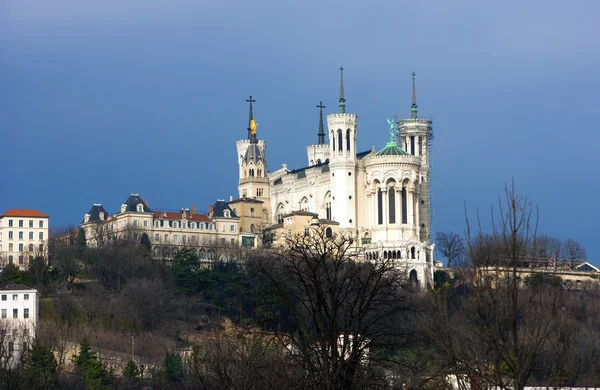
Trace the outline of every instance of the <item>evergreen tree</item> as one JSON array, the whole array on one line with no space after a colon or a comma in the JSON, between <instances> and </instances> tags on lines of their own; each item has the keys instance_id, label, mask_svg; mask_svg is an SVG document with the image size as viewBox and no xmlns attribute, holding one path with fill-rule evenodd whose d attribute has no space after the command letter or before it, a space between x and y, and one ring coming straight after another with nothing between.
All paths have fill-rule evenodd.
<instances>
[{"instance_id":1,"label":"evergreen tree","mask_svg":"<svg viewBox=\"0 0 600 390\"><path fill-rule=\"evenodd\" d=\"M52 351L45 345L36 340L26 356L24 368L26 377L29 383L29 388L36 389L52 389L57 387L57 362Z\"/></svg>"},{"instance_id":2,"label":"evergreen tree","mask_svg":"<svg viewBox=\"0 0 600 390\"><path fill-rule=\"evenodd\" d=\"M167 352L165 356L164 363L164 368L167 380L172 383L175 382L181 382L183 379L183 363L180 355L176 353L171 353Z\"/></svg>"},{"instance_id":3,"label":"evergreen tree","mask_svg":"<svg viewBox=\"0 0 600 390\"><path fill-rule=\"evenodd\" d=\"M85 369L91 361L97 360L97 354L91 350L87 337L84 337L80 344L80 348L79 355L74 355L72 359L73 363L77 366L81 368Z\"/></svg>"},{"instance_id":4,"label":"evergreen tree","mask_svg":"<svg viewBox=\"0 0 600 390\"><path fill-rule=\"evenodd\" d=\"M77 235L76 239L75 244L78 249L84 249L87 245L86 239L85 232L83 228L80 228Z\"/></svg>"},{"instance_id":5,"label":"evergreen tree","mask_svg":"<svg viewBox=\"0 0 600 390\"><path fill-rule=\"evenodd\" d=\"M72 361L79 369L83 371L87 387L90 389L104 389L110 388L111 375L106 368L100 361L97 353L92 351L86 336L80 343L80 348L79 355L74 355Z\"/></svg>"},{"instance_id":6,"label":"evergreen tree","mask_svg":"<svg viewBox=\"0 0 600 390\"><path fill-rule=\"evenodd\" d=\"M145 247L148 252L150 252L151 248L151 243L149 238L147 234L145 233L143 233L140 239L140 244Z\"/></svg>"},{"instance_id":7,"label":"evergreen tree","mask_svg":"<svg viewBox=\"0 0 600 390\"><path fill-rule=\"evenodd\" d=\"M137 365L133 359L130 359L127 364L123 370L123 375L127 382L130 388L136 388L140 384L141 378L141 374L139 369Z\"/></svg>"}]
</instances>

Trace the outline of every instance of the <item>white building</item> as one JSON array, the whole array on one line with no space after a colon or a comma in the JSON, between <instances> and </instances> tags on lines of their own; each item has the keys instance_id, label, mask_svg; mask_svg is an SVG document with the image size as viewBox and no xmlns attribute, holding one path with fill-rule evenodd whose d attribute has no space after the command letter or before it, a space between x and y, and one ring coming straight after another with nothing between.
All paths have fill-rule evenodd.
<instances>
[{"instance_id":1,"label":"white building","mask_svg":"<svg viewBox=\"0 0 600 390\"><path fill-rule=\"evenodd\" d=\"M248 128L248 139L238 141L236 145L239 164L239 198L252 198L262 202L262 219L266 221L263 227L273 227L283 222L286 215L299 211L315 213L319 218L338 222L340 230L359 237L357 245L368 261L383 258L398 259L398 266L405 267L412 280L432 285L433 275L432 257L433 245L430 240L430 198L429 151L433 135L431 121L418 118L414 77L412 95L411 119L389 121L389 142L379 150L357 151L357 140L359 132L358 115L346 112L342 69L338 112L327 116L327 134L323 125L323 107L320 103L320 120L317 144L307 146L307 167L290 171L284 163L281 169L267 172L266 142L257 138L252 106L254 100L250 97L250 124ZM380 141L372 140L372 144L383 143L383 135ZM325 143L326 134L329 142Z\"/></svg>"},{"instance_id":2,"label":"white building","mask_svg":"<svg viewBox=\"0 0 600 390\"><path fill-rule=\"evenodd\" d=\"M1 359L9 358L8 364L13 364L17 362L21 354L28 349L31 342L35 336L38 322L38 301L37 290L18 284L10 284L0 288L0 348L2 348Z\"/></svg>"},{"instance_id":3,"label":"white building","mask_svg":"<svg viewBox=\"0 0 600 390\"><path fill-rule=\"evenodd\" d=\"M131 194L116 214L110 215L101 204L94 204L85 216L80 226L84 229L88 246L96 246L118 238L126 238L139 241L144 233L149 237L153 258L166 260L172 257L181 248L190 248L193 252L197 252L201 260L213 260L216 248L240 246L240 235L239 218L224 200L218 200L214 205L210 205L208 214L198 213L195 206L190 209L182 209L178 212L151 210L148 203L137 194Z\"/></svg>"},{"instance_id":4,"label":"white building","mask_svg":"<svg viewBox=\"0 0 600 390\"><path fill-rule=\"evenodd\" d=\"M34 210L27 210L11 209L0 216L0 260L2 265L15 264L22 268L27 268L29 260L39 256L47 258L47 247L49 216L41 212Z\"/></svg>"}]
</instances>

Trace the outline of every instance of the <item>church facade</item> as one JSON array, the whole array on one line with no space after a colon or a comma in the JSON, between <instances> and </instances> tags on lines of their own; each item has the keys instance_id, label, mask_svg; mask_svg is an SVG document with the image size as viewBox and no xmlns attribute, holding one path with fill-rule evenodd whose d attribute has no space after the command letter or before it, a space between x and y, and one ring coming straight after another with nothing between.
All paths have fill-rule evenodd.
<instances>
[{"instance_id":1,"label":"church facade","mask_svg":"<svg viewBox=\"0 0 600 390\"><path fill-rule=\"evenodd\" d=\"M433 246L431 242L430 175L429 153L433 134L431 121L418 118L414 74L410 118L390 121L389 141L381 150L357 151L359 129L358 114L347 113L342 69L340 80L339 112L327 115L325 128L323 118L323 107L320 103L320 119L317 143L306 147L307 167L291 171L285 166L272 172L267 172L266 141L258 139L252 108L254 100L250 96L250 112L247 138L237 142L237 156L239 163L239 199L229 203L235 213L238 204L250 199L256 204L254 216L257 222L253 229L267 229L278 234L286 234L285 224L290 216L312 215L327 225L336 225L336 230L356 236L357 248L366 260L395 259L400 267L404 267L412 280L424 286L433 284ZM307 224L316 219L307 217Z\"/></svg>"}]
</instances>

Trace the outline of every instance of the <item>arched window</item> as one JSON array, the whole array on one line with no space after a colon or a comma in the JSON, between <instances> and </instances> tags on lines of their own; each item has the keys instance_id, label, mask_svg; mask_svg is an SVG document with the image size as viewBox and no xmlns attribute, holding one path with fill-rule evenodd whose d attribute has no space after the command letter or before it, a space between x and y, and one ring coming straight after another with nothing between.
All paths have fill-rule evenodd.
<instances>
[{"instance_id":1,"label":"arched window","mask_svg":"<svg viewBox=\"0 0 600 390\"><path fill-rule=\"evenodd\" d=\"M260 177L262 176L262 169L258 169L257 172L257 176Z\"/></svg>"},{"instance_id":2,"label":"arched window","mask_svg":"<svg viewBox=\"0 0 600 390\"><path fill-rule=\"evenodd\" d=\"M250 231L251 233L255 233L255 226L256 225L252 224L250 226Z\"/></svg>"},{"instance_id":3,"label":"arched window","mask_svg":"<svg viewBox=\"0 0 600 390\"><path fill-rule=\"evenodd\" d=\"M377 192L378 212L378 224L383 224L383 193L381 189L379 188Z\"/></svg>"},{"instance_id":4,"label":"arched window","mask_svg":"<svg viewBox=\"0 0 600 390\"><path fill-rule=\"evenodd\" d=\"M346 150L349 151L350 151L350 147L351 143L350 144L351 134L350 130L349 128L346 132Z\"/></svg>"},{"instance_id":5,"label":"arched window","mask_svg":"<svg viewBox=\"0 0 600 390\"><path fill-rule=\"evenodd\" d=\"M415 259L415 247L412 247L411 250L411 259Z\"/></svg>"},{"instance_id":6,"label":"arched window","mask_svg":"<svg viewBox=\"0 0 600 390\"><path fill-rule=\"evenodd\" d=\"M339 131L338 129L338 149L340 152L343 151L343 136L341 128Z\"/></svg>"},{"instance_id":7,"label":"arched window","mask_svg":"<svg viewBox=\"0 0 600 390\"><path fill-rule=\"evenodd\" d=\"M402 224L407 224L407 199L406 188L404 187L403 186L401 194L402 210Z\"/></svg>"},{"instance_id":8,"label":"arched window","mask_svg":"<svg viewBox=\"0 0 600 390\"><path fill-rule=\"evenodd\" d=\"M254 208L251 208L250 211L250 216L253 217L255 216L255 212Z\"/></svg>"},{"instance_id":9,"label":"arched window","mask_svg":"<svg viewBox=\"0 0 600 390\"><path fill-rule=\"evenodd\" d=\"M326 238L333 238L333 235L332 228L328 227L325 232L326 234Z\"/></svg>"},{"instance_id":10,"label":"arched window","mask_svg":"<svg viewBox=\"0 0 600 390\"><path fill-rule=\"evenodd\" d=\"M389 220L389 224L395 224L396 222L395 218L396 214L395 205L395 189L394 187L390 187L389 189L388 187L388 200Z\"/></svg>"},{"instance_id":11,"label":"arched window","mask_svg":"<svg viewBox=\"0 0 600 390\"><path fill-rule=\"evenodd\" d=\"M333 131L331 133L332 145L334 153L336 149L336 144L335 137Z\"/></svg>"},{"instance_id":12,"label":"arched window","mask_svg":"<svg viewBox=\"0 0 600 390\"><path fill-rule=\"evenodd\" d=\"M417 287L418 285L417 273L414 269L410 271L409 275L409 279L411 283L414 287Z\"/></svg>"}]
</instances>

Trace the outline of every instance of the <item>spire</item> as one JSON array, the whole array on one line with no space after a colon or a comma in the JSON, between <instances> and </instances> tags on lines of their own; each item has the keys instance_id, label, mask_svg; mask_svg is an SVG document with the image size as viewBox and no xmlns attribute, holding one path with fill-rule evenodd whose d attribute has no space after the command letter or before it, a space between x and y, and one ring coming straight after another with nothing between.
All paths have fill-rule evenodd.
<instances>
[{"instance_id":1,"label":"spire","mask_svg":"<svg viewBox=\"0 0 600 390\"><path fill-rule=\"evenodd\" d=\"M342 65L339 69L340 71L340 90L339 109L339 113L343 114L344 112L345 114L345 103L344 92L343 77L343 73L344 69Z\"/></svg>"},{"instance_id":2,"label":"spire","mask_svg":"<svg viewBox=\"0 0 600 390\"><path fill-rule=\"evenodd\" d=\"M319 128L318 137L318 145L324 145L325 143L325 135L323 125L323 108L327 108L322 103L320 100L320 104L316 107L321 109L320 110Z\"/></svg>"},{"instance_id":3,"label":"spire","mask_svg":"<svg viewBox=\"0 0 600 390\"><path fill-rule=\"evenodd\" d=\"M417 119L417 108L418 106L416 100L416 94L415 79L416 73L412 71L412 96L411 115L411 119Z\"/></svg>"},{"instance_id":4,"label":"spire","mask_svg":"<svg viewBox=\"0 0 600 390\"><path fill-rule=\"evenodd\" d=\"M253 119L253 112L252 103L257 101L252 99L252 95L250 95L249 99L246 100L246 102L249 102L249 117L248 134L248 138L250 141L251 137L251 123Z\"/></svg>"}]
</instances>

